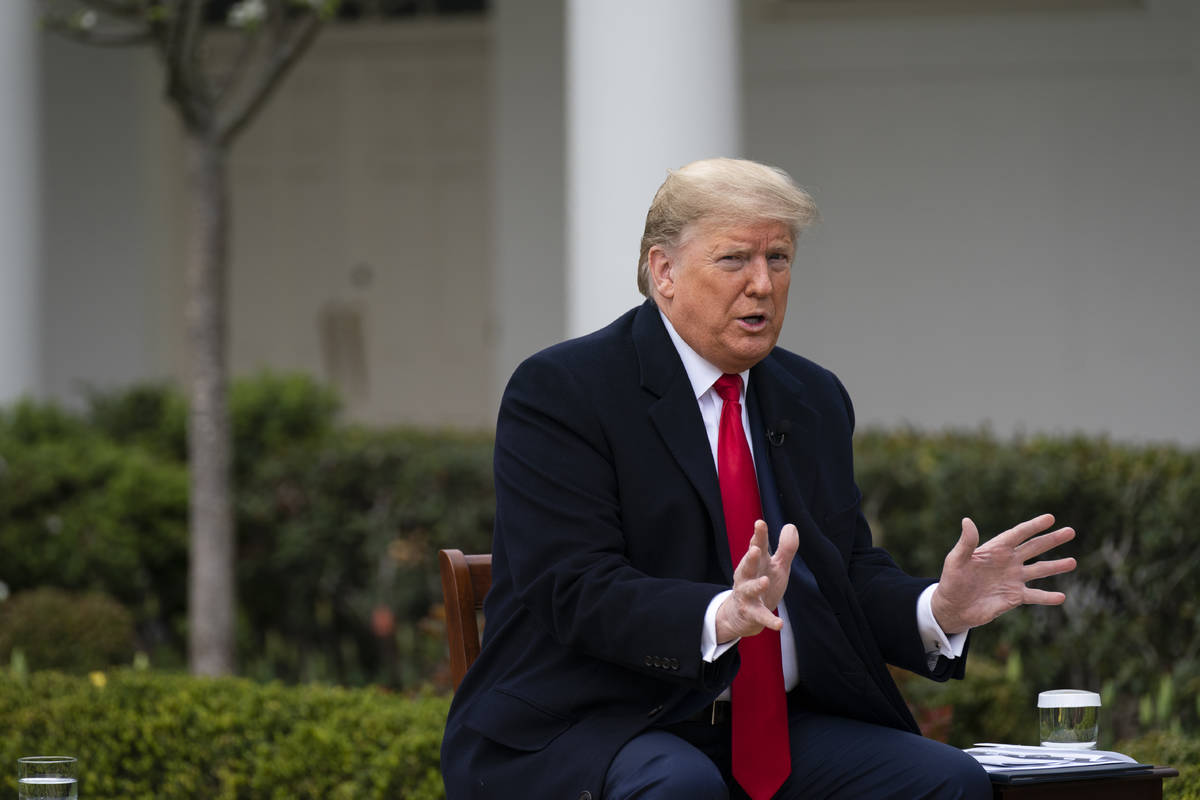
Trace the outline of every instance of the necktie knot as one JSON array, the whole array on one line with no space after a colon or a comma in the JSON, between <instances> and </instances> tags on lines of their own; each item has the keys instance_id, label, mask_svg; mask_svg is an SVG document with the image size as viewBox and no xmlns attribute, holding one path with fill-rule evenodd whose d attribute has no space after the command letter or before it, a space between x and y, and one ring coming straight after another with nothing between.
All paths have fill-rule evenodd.
<instances>
[{"instance_id":1,"label":"necktie knot","mask_svg":"<svg viewBox=\"0 0 1200 800\"><path fill-rule=\"evenodd\" d=\"M740 403L742 380L741 376L737 374L724 374L717 379L713 385L714 389L724 402L729 402Z\"/></svg>"}]
</instances>

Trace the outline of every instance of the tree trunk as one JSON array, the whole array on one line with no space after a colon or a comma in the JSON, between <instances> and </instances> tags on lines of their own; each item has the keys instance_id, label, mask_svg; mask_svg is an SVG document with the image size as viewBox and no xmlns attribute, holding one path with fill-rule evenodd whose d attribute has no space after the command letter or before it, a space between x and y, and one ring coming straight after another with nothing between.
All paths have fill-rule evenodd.
<instances>
[{"instance_id":1,"label":"tree trunk","mask_svg":"<svg viewBox=\"0 0 1200 800\"><path fill-rule=\"evenodd\" d=\"M188 179L191 188L190 237L188 252L186 317L192 367L188 426L190 487L189 660L192 674L223 675L233 673L235 636L234 527L231 475L231 437L226 388L226 330L228 263L229 206L227 178L227 148L215 136L190 130L186 137Z\"/></svg>"}]
</instances>

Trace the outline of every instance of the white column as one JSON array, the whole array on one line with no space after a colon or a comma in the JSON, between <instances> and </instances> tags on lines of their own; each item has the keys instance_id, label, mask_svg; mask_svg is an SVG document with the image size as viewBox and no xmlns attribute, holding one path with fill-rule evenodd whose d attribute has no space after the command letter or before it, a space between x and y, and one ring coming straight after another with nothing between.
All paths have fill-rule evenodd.
<instances>
[{"instance_id":1,"label":"white column","mask_svg":"<svg viewBox=\"0 0 1200 800\"><path fill-rule=\"evenodd\" d=\"M39 389L40 359L39 330L39 213L37 125L37 91L36 48L39 35L34 0L15 0L0 13L0 119L0 226L0 403L7 403L24 394L32 394Z\"/></svg>"},{"instance_id":2,"label":"white column","mask_svg":"<svg viewBox=\"0 0 1200 800\"><path fill-rule=\"evenodd\" d=\"M738 1L732 0L567 0L567 259L567 334L580 335L602 326L641 300L635 282L638 250L647 207L667 170L704 157L740 155L741 127Z\"/></svg>"}]
</instances>

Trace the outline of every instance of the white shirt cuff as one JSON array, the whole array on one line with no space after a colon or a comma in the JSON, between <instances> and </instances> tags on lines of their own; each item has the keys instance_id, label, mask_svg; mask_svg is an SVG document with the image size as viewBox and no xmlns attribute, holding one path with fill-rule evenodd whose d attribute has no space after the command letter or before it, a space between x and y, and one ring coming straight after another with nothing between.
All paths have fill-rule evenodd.
<instances>
[{"instance_id":1,"label":"white shirt cuff","mask_svg":"<svg viewBox=\"0 0 1200 800\"><path fill-rule=\"evenodd\" d=\"M927 587L918 598L917 607L917 621L919 633L927 656L927 663L931 669L936 665L937 657L942 656L953 659L961 656L965 646L968 631L949 635L943 631L934 618L931 605L932 595L939 584L935 583Z\"/></svg>"},{"instance_id":2,"label":"white shirt cuff","mask_svg":"<svg viewBox=\"0 0 1200 800\"><path fill-rule=\"evenodd\" d=\"M702 659L707 662L714 662L740 640L735 639L725 643L716 643L716 619L717 611L726 598L732 593L732 588L719 593L713 597L707 608L702 627L701 654Z\"/></svg>"}]
</instances>

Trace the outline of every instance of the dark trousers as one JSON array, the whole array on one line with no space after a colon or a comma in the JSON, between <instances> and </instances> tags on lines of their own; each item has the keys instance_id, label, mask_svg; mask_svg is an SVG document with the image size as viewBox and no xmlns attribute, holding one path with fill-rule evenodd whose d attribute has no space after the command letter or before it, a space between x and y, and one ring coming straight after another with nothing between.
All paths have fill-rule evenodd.
<instances>
[{"instance_id":1,"label":"dark trousers","mask_svg":"<svg viewBox=\"0 0 1200 800\"><path fill-rule=\"evenodd\" d=\"M789 730L793 770L774 800L833 798L916 800L921 797L942 800L990 800L992 793L989 778L975 760L955 748L908 732L803 710L789 712ZM712 726L701 723L682 723L667 729L654 729L634 738L617 754L607 773L604 800L677 800L684 797L702 800L739 800L746 797L729 774L729 725Z\"/></svg>"}]
</instances>

